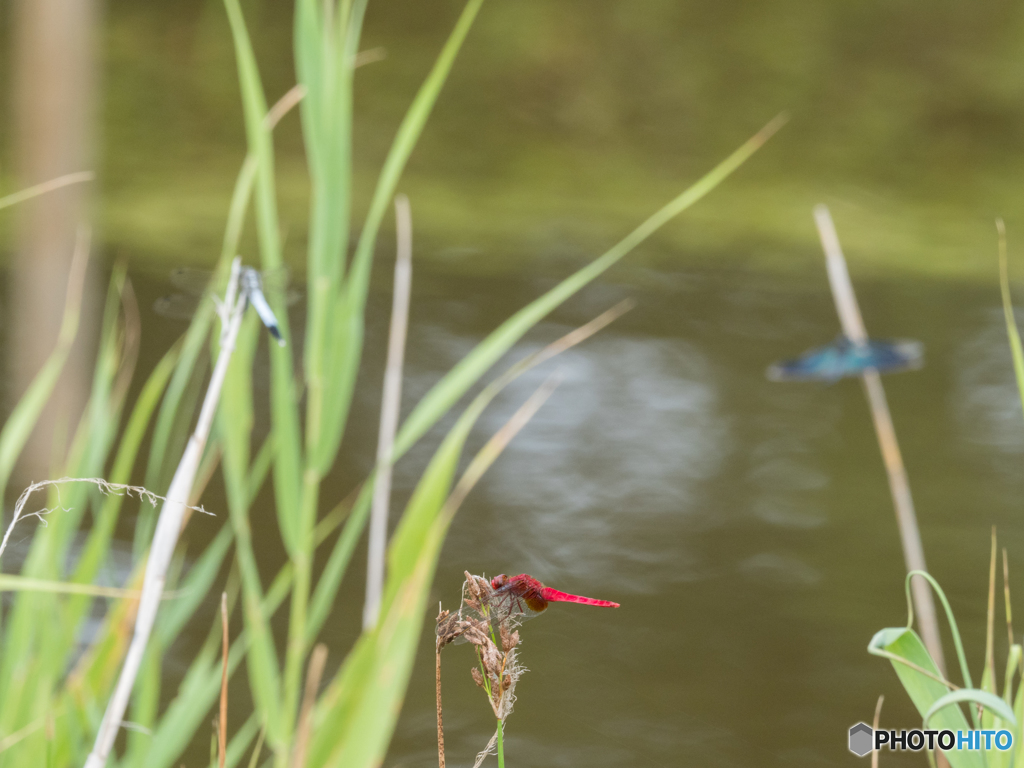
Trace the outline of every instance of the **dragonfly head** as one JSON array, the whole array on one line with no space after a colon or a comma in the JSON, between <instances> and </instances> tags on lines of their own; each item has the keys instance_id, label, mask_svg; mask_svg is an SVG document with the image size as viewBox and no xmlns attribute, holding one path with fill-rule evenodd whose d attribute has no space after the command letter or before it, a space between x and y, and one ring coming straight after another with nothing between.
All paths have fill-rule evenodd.
<instances>
[{"instance_id":1,"label":"dragonfly head","mask_svg":"<svg viewBox=\"0 0 1024 768\"><path fill-rule=\"evenodd\" d=\"M508 577L504 574L500 574L491 580L491 587L496 590L502 587L509 581Z\"/></svg>"},{"instance_id":2,"label":"dragonfly head","mask_svg":"<svg viewBox=\"0 0 1024 768\"><path fill-rule=\"evenodd\" d=\"M240 284L243 290L247 292L254 289L261 290L262 288L260 275L258 271L250 267L244 267L241 272L240 277Z\"/></svg>"}]
</instances>

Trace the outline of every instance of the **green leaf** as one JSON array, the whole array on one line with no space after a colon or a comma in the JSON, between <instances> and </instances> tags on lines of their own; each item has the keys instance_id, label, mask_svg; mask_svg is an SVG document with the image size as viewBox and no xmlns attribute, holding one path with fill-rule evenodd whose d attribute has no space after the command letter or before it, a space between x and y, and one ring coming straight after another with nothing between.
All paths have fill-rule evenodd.
<instances>
[{"instance_id":1,"label":"green leaf","mask_svg":"<svg viewBox=\"0 0 1024 768\"><path fill-rule=\"evenodd\" d=\"M868 653L890 659L901 683L923 718L927 718L932 727L940 730L965 731L971 728L959 707L948 706L932 709L950 693L950 689L934 678L941 677L938 669L917 634L910 628L888 628L880 631L873 637L868 647ZM944 753L953 768L985 768L984 756L979 752L952 750Z\"/></svg>"},{"instance_id":2,"label":"green leaf","mask_svg":"<svg viewBox=\"0 0 1024 768\"><path fill-rule=\"evenodd\" d=\"M979 689L957 689L948 693L936 700L926 712L923 719L925 726L929 726L933 716L947 707L964 702L971 702L979 704L1012 727L1016 727L1016 719L1011 707L1000 697L990 692ZM988 726L998 728L1000 724L996 724Z\"/></svg>"},{"instance_id":3,"label":"green leaf","mask_svg":"<svg viewBox=\"0 0 1024 768\"><path fill-rule=\"evenodd\" d=\"M282 265L280 231L275 193L274 156L271 132L265 121L267 105L255 57L238 0L224 0L234 40L249 151L257 164L255 198L257 235L264 269L276 269ZM280 531L286 547L293 554L299 545L297 525L292 511L299 508L301 501L301 448L297 396L290 348L273 344L270 349L271 367L271 413L278 454L274 464L274 486ZM290 339L287 314L279 298L270 296L283 336Z\"/></svg>"}]
</instances>

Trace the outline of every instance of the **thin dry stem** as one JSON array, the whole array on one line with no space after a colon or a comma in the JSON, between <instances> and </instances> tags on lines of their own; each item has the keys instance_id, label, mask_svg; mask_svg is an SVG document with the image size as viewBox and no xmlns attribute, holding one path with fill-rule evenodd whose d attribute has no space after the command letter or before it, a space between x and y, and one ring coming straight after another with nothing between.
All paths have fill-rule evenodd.
<instances>
[{"instance_id":1,"label":"thin dry stem","mask_svg":"<svg viewBox=\"0 0 1024 768\"><path fill-rule=\"evenodd\" d=\"M387 49L381 46L359 51L354 57L353 68L357 68L386 59L387 57Z\"/></svg>"},{"instance_id":2,"label":"thin dry stem","mask_svg":"<svg viewBox=\"0 0 1024 768\"><path fill-rule=\"evenodd\" d=\"M442 711L441 674L441 650L443 646L439 636L436 646L436 705L437 727L438 756L439 768L445 768L445 756ZM447 616L447 612L442 611L443 615L439 615L438 620L439 622Z\"/></svg>"},{"instance_id":3,"label":"thin dry stem","mask_svg":"<svg viewBox=\"0 0 1024 768\"><path fill-rule=\"evenodd\" d=\"M61 581L38 579L11 574L0 574L0 592L41 592L57 594L70 594L117 599L132 598L136 599L140 597L141 591L137 589L109 587ZM182 596L185 590L174 590L164 592L163 599L172 599Z\"/></svg>"},{"instance_id":4,"label":"thin dry stem","mask_svg":"<svg viewBox=\"0 0 1024 768\"><path fill-rule=\"evenodd\" d=\"M0 753L6 751L37 731L45 727L47 722L47 716L43 716L29 723L18 730L0 739Z\"/></svg>"},{"instance_id":5,"label":"thin dry stem","mask_svg":"<svg viewBox=\"0 0 1024 768\"><path fill-rule=\"evenodd\" d=\"M123 315L123 335L119 369L116 381L112 390L112 399L116 402L121 402L128 391L134 374L139 352L141 336L141 321L137 299L130 278L125 277L120 297Z\"/></svg>"},{"instance_id":6,"label":"thin dry stem","mask_svg":"<svg viewBox=\"0 0 1024 768\"><path fill-rule=\"evenodd\" d=\"M73 184L91 181L95 180L95 174L90 171L83 171L63 175L0 198L0 209L19 203Z\"/></svg>"},{"instance_id":7,"label":"thin dry stem","mask_svg":"<svg viewBox=\"0 0 1024 768\"><path fill-rule=\"evenodd\" d=\"M881 379L877 371L867 369L862 376L891 490L907 571L927 571L923 547L918 526L908 479ZM864 343L868 338L833 221L827 207L819 204L813 211L825 255L828 275L833 296L844 333L853 343ZM916 612L919 619L924 642L937 667L945 674L945 664L934 601L924 578L914 577L911 585Z\"/></svg>"},{"instance_id":8,"label":"thin dry stem","mask_svg":"<svg viewBox=\"0 0 1024 768\"><path fill-rule=\"evenodd\" d=\"M51 509L45 508L31 513L23 514L24 508L30 495L43 487L56 486L66 483L86 483L95 485L103 494L123 494L129 497L134 493L140 500L144 500L155 507L158 501L168 502L168 498L154 493L143 487L108 482L101 478L76 478L64 477L59 479L34 482L25 489L17 500L12 519L0 544L0 558L3 555L14 527L19 520L31 517L37 517L43 525L47 525L45 516L59 509L65 512L69 510L59 505L59 487L58 491L58 507ZM209 514L202 506L187 506L188 509Z\"/></svg>"},{"instance_id":9,"label":"thin dry stem","mask_svg":"<svg viewBox=\"0 0 1024 768\"><path fill-rule=\"evenodd\" d=\"M408 321L412 273L412 247L411 212L407 196L400 195L395 198L397 238L397 254L394 278L393 300L386 365L383 387L376 469L369 533L366 590L363 618L364 630L375 626L378 618L385 574L385 556L391 487L393 446L399 419L402 377Z\"/></svg>"},{"instance_id":10,"label":"thin dry stem","mask_svg":"<svg viewBox=\"0 0 1024 768\"><path fill-rule=\"evenodd\" d=\"M272 130L284 116L300 102L305 97L307 90L305 86L301 84L297 84L290 89L271 107L264 119L264 124L268 130Z\"/></svg>"},{"instance_id":11,"label":"thin dry stem","mask_svg":"<svg viewBox=\"0 0 1024 768\"><path fill-rule=\"evenodd\" d=\"M884 695L880 695L877 702L873 722L873 729L876 730L879 728L881 711L884 700ZM871 764L872 768L878 768L878 750L873 748L872 751Z\"/></svg>"},{"instance_id":12,"label":"thin dry stem","mask_svg":"<svg viewBox=\"0 0 1024 768\"><path fill-rule=\"evenodd\" d=\"M994 655L994 640L996 577L997 555L997 546L996 527L992 525L991 542L989 590L987 608L986 639L986 657L985 664L994 686L996 679Z\"/></svg>"},{"instance_id":13,"label":"thin dry stem","mask_svg":"<svg viewBox=\"0 0 1024 768\"><path fill-rule=\"evenodd\" d=\"M189 501L190 506L187 511L200 507L199 500L202 496L206 488L216 471L222 457L223 447L217 443L207 456L207 461L202 463L199 468L194 486L190 494Z\"/></svg>"},{"instance_id":14,"label":"thin dry stem","mask_svg":"<svg viewBox=\"0 0 1024 768\"><path fill-rule=\"evenodd\" d=\"M1004 546L1002 551L1004 590L1004 596L1009 647L1014 646L1014 635L1012 621L1012 615L1010 594L1007 550Z\"/></svg>"},{"instance_id":15,"label":"thin dry stem","mask_svg":"<svg viewBox=\"0 0 1024 768\"><path fill-rule=\"evenodd\" d=\"M471 462L448 498L445 503L442 514L453 515L471 490L504 449L518 433L527 424L560 384L562 379L561 370L556 370L513 415L489 440Z\"/></svg>"},{"instance_id":16,"label":"thin dry stem","mask_svg":"<svg viewBox=\"0 0 1024 768\"><path fill-rule=\"evenodd\" d=\"M264 724L260 730L249 763L248 768L256 768L259 756L260 756L266 733L266 728Z\"/></svg>"},{"instance_id":17,"label":"thin dry stem","mask_svg":"<svg viewBox=\"0 0 1024 768\"><path fill-rule=\"evenodd\" d=\"M209 434L246 305L243 295L232 304L232 312L224 320L221 337L221 347L193 434L190 438L172 480L156 526L145 571L143 590L135 622L135 628L116 687L106 709L92 750L85 764L85 768L103 768L111 751L132 691L156 618L168 572L181 529L186 506ZM227 295L233 297L237 289L240 272L240 259L236 258L233 264Z\"/></svg>"},{"instance_id":18,"label":"thin dry stem","mask_svg":"<svg viewBox=\"0 0 1024 768\"><path fill-rule=\"evenodd\" d=\"M305 768L309 742L312 734L312 725L313 711L316 701L316 696L320 686L328 654L327 646L321 643L315 646L311 655L308 669L303 699L300 711L295 747L293 753L290 768Z\"/></svg>"},{"instance_id":19,"label":"thin dry stem","mask_svg":"<svg viewBox=\"0 0 1024 768\"><path fill-rule=\"evenodd\" d=\"M564 335L541 350L528 356L514 365L497 380L496 384L500 386L526 371L541 364L589 338L635 307L636 303L634 299L628 298L623 300L585 324Z\"/></svg>"}]
</instances>

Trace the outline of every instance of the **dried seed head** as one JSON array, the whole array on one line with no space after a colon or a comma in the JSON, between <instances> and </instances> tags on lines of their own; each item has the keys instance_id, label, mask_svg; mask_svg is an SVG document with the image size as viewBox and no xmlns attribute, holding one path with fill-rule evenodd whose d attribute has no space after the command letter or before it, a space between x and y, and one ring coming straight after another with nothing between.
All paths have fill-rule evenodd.
<instances>
[{"instance_id":1,"label":"dried seed head","mask_svg":"<svg viewBox=\"0 0 1024 768\"><path fill-rule=\"evenodd\" d=\"M502 690L507 691L511 686L512 680L510 675L506 674L502 681Z\"/></svg>"},{"instance_id":2,"label":"dried seed head","mask_svg":"<svg viewBox=\"0 0 1024 768\"><path fill-rule=\"evenodd\" d=\"M496 679L500 679L503 658L494 644L488 638L486 643L479 647L484 667L489 676Z\"/></svg>"},{"instance_id":3,"label":"dried seed head","mask_svg":"<svg viewBox=\"0 0 1024 768\"><path fill-rule=\"evenodd\" d=\"M484 684L483 678L481 673L478 667L474 667L470 669L473 679L477 686L482 688Z\"/></svg>"},{"instance_id":4,"label":"dried seed head","mask_svg":"<svg viewBox=\"0 0 1024 768\"><path fill-rule=\"evenodd\" d=\"M507 653L516 647L519 643L519 635L518 631L512 631L506 622L502 622L499 628L501 641L503 650Z\"/></svg>"},{"instance_id":5,"label":"dried seed head","mask_svg":"<svg viewBox=\"0 0 1024 768\"><path fill-rule=\"evenodd\" d=\"M487 625L483 622L462 620L458 622L458 631L459 635L464 636L466 640L474 645L479 646L484 645L490 641L485 629Z\"/></svg>"},{"instance_id":6,"label":"dried seed head","mask_svg":"<svg viewBox=\"0 0 1024 768\"><path fill-rule=\"evenodd\" d=\"M446 610L442 610L437 617L437 622L436 633L437 637L436 644L437 650L439 650L459 637L462 633L458 616L452 615Z\"/></svg>"},{"instance_id":7,"label":"dried seed head","mask_svg":"<svg viewBox=\"0 0 1024 768\"><path fill-rule=\"evenodd\" d=\"M478 610L481 604L487 595L488 583L484 578L472 575L465 571L466 581L464 587L465 596L464 601L468 605Z\"/></svg>"}]
</instances>

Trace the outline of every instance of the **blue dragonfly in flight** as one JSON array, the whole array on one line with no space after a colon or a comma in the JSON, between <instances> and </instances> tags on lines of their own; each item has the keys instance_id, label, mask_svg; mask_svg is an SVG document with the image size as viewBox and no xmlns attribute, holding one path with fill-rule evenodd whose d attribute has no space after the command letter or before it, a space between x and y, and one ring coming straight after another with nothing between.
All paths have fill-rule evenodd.
<instances>
[{"instance_id":1,"label":"blue dragonfly in flight","mask_svg":"<svg viewBox=\"0 0 1024 768\"><path fill-rule=\"evenodd\" d=\"M903 339L895 340L869 340L858 344L842 334L831 344L809 350L796 359L776 362L767 369L767 377L774 381L823 381L831 383L845 377L861 376L865 371L874 370L880 373L890 373L920 368L923 364L923 345L917 341Z\"/></svg>"},{"instance_id":2,"label":"blue dragonfly in flight","mask_svg":"<svg viewBox=\"0 0 1024 768\"><path fill-rule=\"evenodd\" d=\"M266 291L283 292L289 305L297 300L300 294L296 291L287 290L288 271L285 266L265 274L251 267L242 267L239 277L239 290L256 312L271 335L282 347L286 343L280 332L279 323L265 296ZM162 297L154 303L154 311L161 316L176 319L191 319L202 296L209 295L208 290L213 273L207 270L179 268L171 272L171 282L182 292Z\"/></svg>"}]
</instances>

